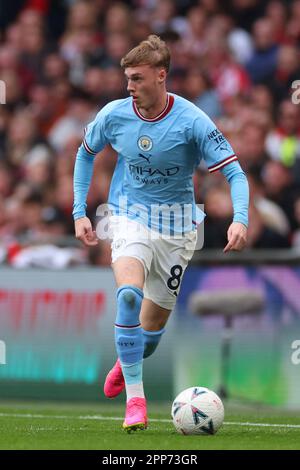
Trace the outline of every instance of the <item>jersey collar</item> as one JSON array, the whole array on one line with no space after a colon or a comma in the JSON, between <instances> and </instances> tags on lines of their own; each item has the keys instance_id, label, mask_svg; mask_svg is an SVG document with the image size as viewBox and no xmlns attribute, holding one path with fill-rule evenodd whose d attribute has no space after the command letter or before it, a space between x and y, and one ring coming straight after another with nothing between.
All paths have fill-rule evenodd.
<instances>
[{"instance_id":1,"label":"jersey collar","mask_svg":"<svg viewBox=\"0 0 300 470\"><path fill-rule=\"evenodd\" d=\"M157 116L153 118L145 118L139 111L134 101L132 101L134 111L137 116L144 121L149 122L156 122L162 120L170 111L174 103L174 96L172 95L167 94L167 102L165 107L161 113Z\"/></svg>"}]
</instances>

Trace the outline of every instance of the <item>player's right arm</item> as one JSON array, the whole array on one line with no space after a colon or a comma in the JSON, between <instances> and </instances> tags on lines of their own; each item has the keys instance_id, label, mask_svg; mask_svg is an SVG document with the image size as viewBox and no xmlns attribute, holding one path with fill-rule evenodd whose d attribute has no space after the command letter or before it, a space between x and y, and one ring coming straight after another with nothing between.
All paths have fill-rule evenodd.
<instances>
[{"instance_id":1,"label":"player's right arm","mask_svg":"<svg viewBox=\"0 0 300 470\"><path fill-rule=\"evenodd\" d=\"M83 217L76 220L75 221L75 234L76 238L83 242L86 246L92 246L97 245L98 242L97 239L95 231L93 231L91 222L89 218L87 217Z\"/></svg>"},{"instance_id":2,"label":"player's right arm","mask_svg":"<svg viewBox=\"0 0 300 470\"><path fill-rule=\"evenodd\" d=\"M75 226L75 232L76 238L80 240L87 246L92 246L97 244L96 234L93 232L91 222L86 215L86 201L93 173L94 160L97 153L101 151L108 142L105 132L105 121L106 111L104 107L98 114L93 122L88 125L86 129L83 141L77 152L74 170L73 184L74 194L73 215Z\"/></svg>"}]
</instances>

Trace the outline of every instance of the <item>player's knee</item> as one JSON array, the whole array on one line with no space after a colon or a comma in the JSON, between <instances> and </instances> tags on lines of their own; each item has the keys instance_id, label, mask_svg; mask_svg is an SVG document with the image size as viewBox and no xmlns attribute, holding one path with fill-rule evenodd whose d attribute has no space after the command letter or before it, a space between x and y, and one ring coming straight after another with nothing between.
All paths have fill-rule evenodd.
<instances>
[{"instance_id":1,"label":"player's knee","mask_svg":"<svg viewBox=\"0 0 300 470\"><path fill-rule=\"evenodd\" d=\"M118 304L117 318L116 322L125 325L131 325L136 322L139 318L140 311L143 298L143 291L135 286L126 285L119 288L117 292L117 306Z\"/></svg>"},{"instance_id":2,"label":"player's knee","mask_svg":"<svg viewBox=\"0 0 300 470\"><path fill-rule=\"evenodd\" d=\"M137 299L137 294L130 289L124 289L120 294L120 301L127 305L128 308L134 309Z\"/></svg>"}]
</instances>

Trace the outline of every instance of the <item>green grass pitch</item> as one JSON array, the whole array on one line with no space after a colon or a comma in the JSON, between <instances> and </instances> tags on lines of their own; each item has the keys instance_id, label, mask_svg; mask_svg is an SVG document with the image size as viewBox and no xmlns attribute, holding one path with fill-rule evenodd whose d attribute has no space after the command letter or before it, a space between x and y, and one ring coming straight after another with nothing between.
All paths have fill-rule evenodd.
<instances>
[{"instance_id":1,"label":"green grass pitch","mask_svg":"<svg viewBox=\"0 0 300 470\"><path fill-rule=\"evenodd\" d=\"M170 405L158 405L149 403L149 429L127 435L121 428L124 410L122 405L112 402L86 405L80 404L75 404L31 402L8 402L2 401L0 405L0 449L68 449L139 450L191 450L214 449L300 449L300 412L292 413L263 409L234 407L225 404L225 420L224 424L217 434L212 436L183 436L176 433L170 418Z\"/></svg>"}]
</instances>

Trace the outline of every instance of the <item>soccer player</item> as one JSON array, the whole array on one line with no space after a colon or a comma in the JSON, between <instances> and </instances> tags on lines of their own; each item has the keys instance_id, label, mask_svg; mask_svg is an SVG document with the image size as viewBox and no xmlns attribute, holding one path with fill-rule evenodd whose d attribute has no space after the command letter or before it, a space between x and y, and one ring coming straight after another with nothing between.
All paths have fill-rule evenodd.
<instances>
[{"instance_id":1,"label":"soccer player","mask_svg":"<svg viewBox=\"0 0 300 470\"><path fill-rule=\"evenodd\" d=\"M249 194L247 180L229 143L206 114L184 98L167 92L166 80L170 62L170 55L166 44L155 35L151 35L128 53L120 62L127 80L130 97L111 102L102 108L93 122L88 125L83 142L77 153L74 174L74 216L76 237L88 246L97 244L97 237L86 214L86 200L92 175L94 156L110 143L118 154L118 160L111 183L108 203L112 213L110 220L112 235L112 267L117 285L117 309L115 325L115 342L118 360L107 376L104 387L104 394L112 399L126 389L127 401L123 428L129 431L147 428L147 412L142 379L143 360L154 352L164 332L164 327L175 304L184 272L195 248L197 236L196 225L202 218L195 205L192 177L202 158L206 163L210 173L219 170L225 175L230 185L234 216L228 231L228 242L223 251L241 250L245 247L248 219L248 204Z\"/></svg>"}]
</instances>

